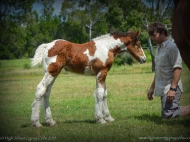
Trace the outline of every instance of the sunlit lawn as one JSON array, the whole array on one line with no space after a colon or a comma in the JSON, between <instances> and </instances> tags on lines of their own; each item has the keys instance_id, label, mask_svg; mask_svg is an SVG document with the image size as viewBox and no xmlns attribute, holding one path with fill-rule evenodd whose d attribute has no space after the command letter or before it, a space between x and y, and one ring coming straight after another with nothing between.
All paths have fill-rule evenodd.
<instances>
[{"instance_id":1,"label":"sunlit lawn","mask_svg":"<svg viewBox=\"0 0 190 142\"><path fill-rule=\"evenodd\" d=\"M24 60L0 61L0 112L0 140L19 140L32 141L41 140L48 141L48 140L63 141L101 142L142 141L167 141L177 138L181 138L190 139L190 116L167 120L160 118L161 105L160 107L160 97L154 97L154 101L147 101L146 94L153 79L154 73L151 73L151 63L146 63L142 65L138 64L131 66L124 66L118 67L114 66L108 74L107 78L108 100L108 104L111 115L115 118L115 121L104 125L96 124L94 117L94 102L93 93L95 89L95 77L84 76L67 73L63 71L56 80L52 89L50 100L53 118L57 121L57 125L54 127L47 127L43 118L43 108L41 111L41 117L40 119L43 125L43 128L35 128L30 126L31 104L33 101L36 87L42 78L43 74L42 68L23 69L25 64L29 64L29 59ZM184 64L182 76L182 80L184 87L184 92L181 98L181 105L185 105L190 104L190 72Z\"/></svg>"}]
</instances>

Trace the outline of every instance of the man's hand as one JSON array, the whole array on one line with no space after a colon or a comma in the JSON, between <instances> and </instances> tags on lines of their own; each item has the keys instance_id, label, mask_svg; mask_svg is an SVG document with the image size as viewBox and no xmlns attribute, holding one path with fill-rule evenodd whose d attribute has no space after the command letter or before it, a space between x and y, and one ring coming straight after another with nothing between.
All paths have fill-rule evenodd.
<instances>
[{"instance_id":1,"label":"man's hand","mask_svg":"<svg viewBox=\"0 0 190 142\"><path fill-rule=\"evenodd\" d=\"M174 100L175 96L175 91L169 90L167 95L167 99L170 103L171 102Z\"/></svg>"},{"instance_id":2,"label":"man's hand","mask_svg":"<svg viewBox=\"0 0 190 142\"><path fill-rule=\"evenodd\" d=\"M154 92L154 89L149 89L148 93L147 94L148 101L149 99L150 101L154 99L153 98L152 96Z\"/></svg>"}]
</instances>

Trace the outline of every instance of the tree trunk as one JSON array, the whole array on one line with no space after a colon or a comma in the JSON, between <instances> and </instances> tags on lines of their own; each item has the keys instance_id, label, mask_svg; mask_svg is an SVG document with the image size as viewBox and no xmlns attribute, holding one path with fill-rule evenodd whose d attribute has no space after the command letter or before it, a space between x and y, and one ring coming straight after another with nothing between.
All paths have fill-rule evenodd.
<instances>
[{"instance_id":1,"label":"tree trunk","mask_svg":"<svg viewBox=\"0 0 190 142\"><path fill-rule=\"evenodd\" d=\"M89 31L89 41L91 41L92 35L92 26L90 22Z\"/></svg>"},{"instance_id":2,"label":"tree trunk","mask_svg":"<svg viewBox=\"0 0 190 142\"><path fill-rule=\"evenodd\" d=\"M153 49L150 37L148 39L148 43L151 56L152 62L152 72L155 72L155 59L154 61L155 57L153 51ZM144 18L145 23L143 22L144 25L148 32L148 24L146 16L146 14Z\"/></svg>"},{"instance_id":3,"label":"tree trunk","mask_svg":"<svg viewBox=\"0 0 190 142\"><path fill-rule=\"evenodd\" d=\"M148 43L151 56L152 62L152 72L155 72L155 57L153 51L152 45L150 37L148 39Z\"/></svg>"}]
</instances>

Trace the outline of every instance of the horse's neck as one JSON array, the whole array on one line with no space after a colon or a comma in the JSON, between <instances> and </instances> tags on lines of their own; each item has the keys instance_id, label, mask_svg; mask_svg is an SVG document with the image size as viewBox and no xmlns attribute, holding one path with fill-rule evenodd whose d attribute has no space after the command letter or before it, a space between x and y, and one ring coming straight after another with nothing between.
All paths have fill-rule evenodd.
<instances>
[{"instance_id":1,"label":"horse's neck","mask_svg":"<svg viewBox=\"0 0 190 142\"><path fill-rule=\"evenodd\" d=\"M109 35L111 34L106 34L108 35L104 35L100 37L93 39L93 40L95 43L97 47L103 48L107 48L108 50L112 50L117 47L121 48L120 49L124 48L124 46L122 42L118 39L117 40L113 38L114 37Z\"/></svg>"},{"instance_id":2,"label":"horse's neck","mask_svg":"<svg viewBox=\"0 0 190 142\"><path fill-rule=\"evenodd\" d=\"M109 50L114 53L114 57L115 56L121 53L122 52L126 51L126 48L124 44L118 39L117 40L113 38L114 37L109 35L111 34L108 34L94 39L93 40L95 43L97 47L101 48L105 48Z\"/></svg>"}]
</instances>

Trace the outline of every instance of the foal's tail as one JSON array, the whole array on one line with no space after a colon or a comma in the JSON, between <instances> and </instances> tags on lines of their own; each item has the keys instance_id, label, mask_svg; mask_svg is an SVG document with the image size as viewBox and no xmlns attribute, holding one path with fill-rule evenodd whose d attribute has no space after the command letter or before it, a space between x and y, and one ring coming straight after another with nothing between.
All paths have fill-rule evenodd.
<instances>
[{"instance_id":1,"label":"foal's tail","mask_svg":"<svg viewBox=\"0 0 190 142\"><path fill-rule=\"evenodd\" d=\"M39 46L38 47L35 52L34 58L30 59L32 60L31 65L32 67L37 66L40 64L41 64L44 51L46 48L47 44L42 44Z\"/></svg>"}]
</instances>

